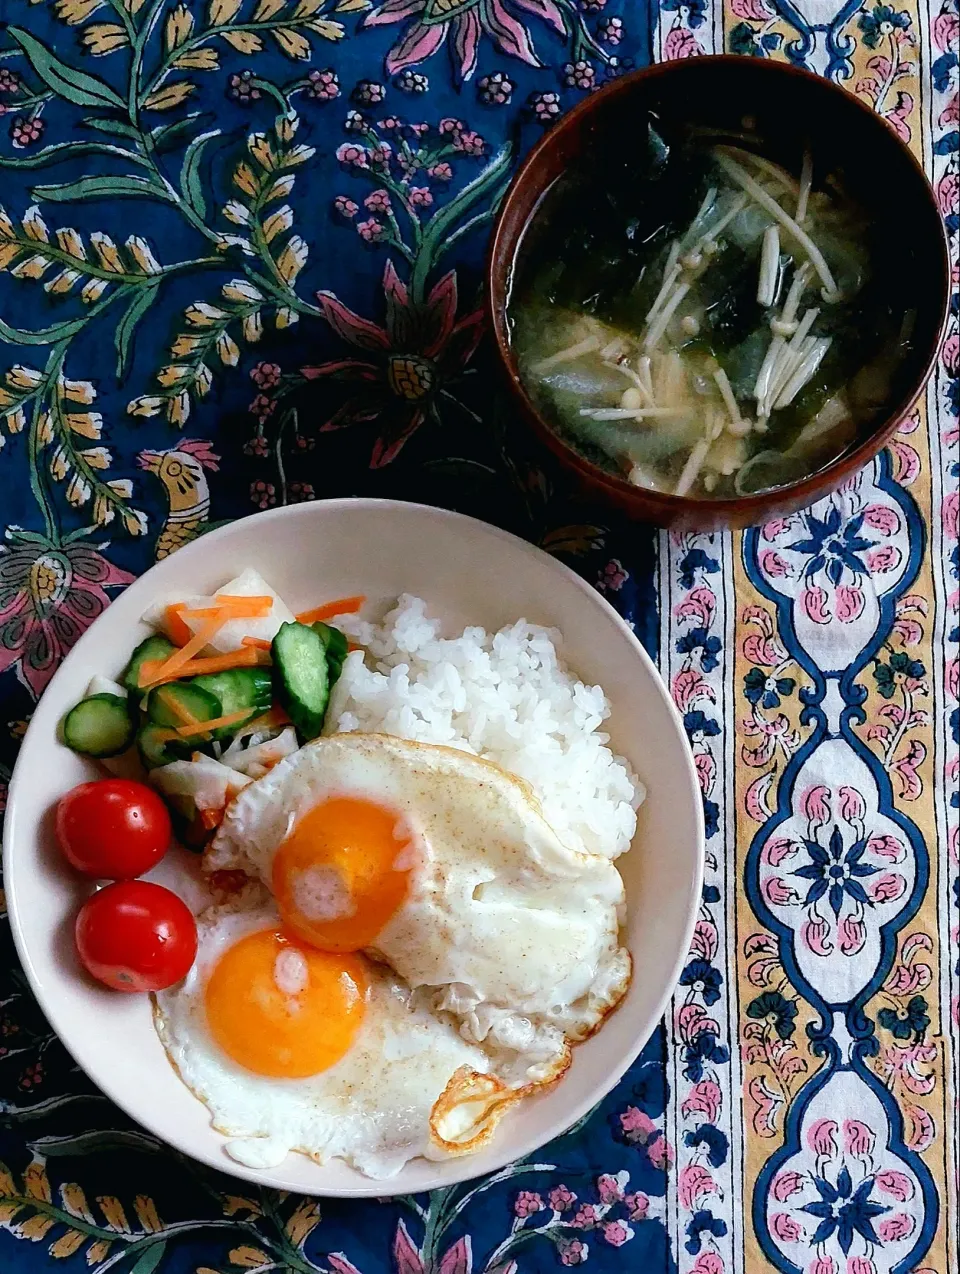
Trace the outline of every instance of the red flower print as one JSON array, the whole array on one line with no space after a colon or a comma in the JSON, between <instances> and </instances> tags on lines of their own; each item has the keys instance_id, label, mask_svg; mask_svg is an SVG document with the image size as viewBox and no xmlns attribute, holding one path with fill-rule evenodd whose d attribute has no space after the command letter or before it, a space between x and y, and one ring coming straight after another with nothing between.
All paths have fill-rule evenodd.
<instances>
[{"instance_id":1,"label":"red flower print","mask_svg":"<svg viewBox=\"0 0 960 1274\"><path fill-rule=\"evenodd\" d=\"M334 203L334 208L337 213L348 219L355 217L359 210L358 205L352 200L345 196L340 195L335 198Z\"/></svg>"},{"instance_id":2,"label":"red flower print","mask_svg":"<svg viewBox=\"0 0 960 1274\"><path fill-rule=\"evenodd\" d=\"M356 228L358 233L366 242L373 243L378 242L385 235L385 227L378 221L374 217L357 224Z\"/></svg>"},{"instance_id":3,"label":"red flower print","mask_svg":"<svg viewBox=\"0 0 960 1274\"><path fill-rule=\"evenodd\" d=\"M263 511L276 503L275 487L271 484L259 480L252 483L250 489L250 497L252 502Z\"/></svg>"},{"instance_id":4,"label":"red flower print","mask_svg":"<svg viewBox=\"0 0 960 1274\"><path fill-rule=\"evenodd\" d=\"M249 411L260 420L261 424L273 413L276 407L276 402L265 394L258 394L251 403L249 407Z\"/></svg>"},{"instance_id":5,"label":"red flower print","mask_svg":"<svg viewBox=\"0 0 960 1274\"><path fill-rule=\"evenodd\" d=\"M10 544L0 545L0 672L15 666L19 679L38 698L64 656L87 628L105 609L110 600L105 590L132 583L134 576L110 563L99 551L107 546L75 543L57 544L39 534L10 531Z\"/></svg>"},{"instance_id":6,"label":"red flower print","mask_svg":"<svg viewBox=\"0 0 960 1274\"><path fill-rule=\"evenodd\" d=\"M584 1263L587 1259L589 1248L587 1244L577 1239L567 1241L561 1240L558 1244L557 1250L562 1266L574 1266Z\"/></svg>"},{"instance_id":7,"label":"red flower print","mask_svg":"<svg viewBox=\"0 0 960 1274\"><path fill-rule=\"evenodd\" d=\"M384 327L353 312L330 292L317 293L323 315L338 336L369 355L365 358L343 358L301 369L307 379L329 378L359 383L358 390L320 428L326 432L383 416L383 431L373 450L370 467L377 468L389 464L427 417L436 413L436 397L470 360L480 339L482 314L477 310L457 320L457 288L455 271L442 276L420 304L413 300L390 260L383 271L386 314Z\"/></svg>"},{"instance_id":8,"label":"red flower print","mask_svg":"<svg viewBox=\"0 0 960 1274\"><path fill-rule=\"evenodd\" d=\"M277 363L259 362L250 372L251 378L260 389L265 390L272 388L279 384L281 377L281 368Z\"/></svg>"},{"instance_id":9,"label":"red flower print","mask_svg":"<svg viewBox=\"0 0 960 1274\"><path fill-rule=\"evenodd\" d=\"M377 189L367 196L363 201L366 208L373 213L383 214L388 212L391 206L389 193L383 189Z\"/></svg>"},{"instance_id":10,"label":"red flower print","mask_svg":"<svg viewBox=\"0 0 960 1274\"><path fill-rule=\"evenodd\" d=\"M525 1218L540 1212L543 1208L543 1201L538 1193L527 1191L520 1191L514 1202L514 1214L520 1218Z\"/></svg>"},{"instance_id":11,"label":"red flower print","mask_svg":"<svg viewBox=\"0 0 960 1274\"><path fill-rule=\"evenodd\" d=\"M577 1197L566 1185L561 1184L554 1188L549 1192L548 1199L550 1207L555 1211L562 1212L568 1211L576 1201Z\"/></svg>"}]
</instances>

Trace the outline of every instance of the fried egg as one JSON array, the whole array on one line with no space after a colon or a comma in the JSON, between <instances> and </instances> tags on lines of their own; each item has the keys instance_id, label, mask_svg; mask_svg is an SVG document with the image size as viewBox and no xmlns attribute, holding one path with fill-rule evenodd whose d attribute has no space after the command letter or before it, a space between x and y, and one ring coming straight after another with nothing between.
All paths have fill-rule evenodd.
<instances>
[{"instance_id":1,"label":"fried egg","mask_svg":"<svg viewBox=\"0 0 960 1274\"><path fill-rule=\"evenodd\" d=\"M532 790L522 781L470 753L385 735L343 733L311 742L244 789L231 804L204 862L207 870L243 869L270 889L284 923L300 939L329 953L367 952L411 989L411 1006L457 1025L461 1042L482 1048L486 1069L511 1087L550 1082L570 1064L570 1044L590 1034L624 995L630 978L630 956L617 939L624 893L621 877L609 858L568 849L544 819Z\"/></svg>"},{"instance_id":2,"label":"fried egg","mask_svg":"<svg viewBox=\"0 0 960 1274\"><path fill-rule=\"evenodd\" d=\"M472 1114L480 1092L486 1113L513 1096L488 1072L490 1063L483 1049L464 1040L448 1021L415 1002L408 987L388 969L356 953L320 952L286 930L272 901L259 886L248 886L238 898L208 908L198 919L199 953L185 981L155 996L155 1022L164 1047L183 1081L209 1107L214 1127L227 1137L226 1154L250 1169L278 1165L292 1148L322 1161L337 1155L370 1177L390 1177L414 1156L440 1157L489 1135Z\"/></svg>"}]
</instances>

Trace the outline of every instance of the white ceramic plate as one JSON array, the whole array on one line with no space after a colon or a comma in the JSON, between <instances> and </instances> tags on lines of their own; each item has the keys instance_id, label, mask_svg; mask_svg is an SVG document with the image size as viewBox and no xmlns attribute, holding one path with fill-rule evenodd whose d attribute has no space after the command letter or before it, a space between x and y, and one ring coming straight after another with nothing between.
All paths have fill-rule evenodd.
<instances>
[{"instance_id":1,"label":"white ceramic plate","mask_svg":"<svg viewBox=\"0 0 960 1274\"><path fill-rule=\"evenodd\" d=\"M348 499L307 504L246 518L195 542L153 568L118 598L79 641L44 693L24 740L9 792L4 841L5 894L19 953L37 999L64 1044L93 1081L135 1120L178 1149L226 1173L293 1191L323 1195L380 1195L423 1191L481 1175L535 1150L573 1124L610 1089L641 1050L664 1011L689 945L701 887L703 842L700 795L682 725L650 660L630 630L598 593L556 560L522 541L473 519L428 507L387 501ZM337 1159L324 1166L292 1153L278 1169L249 1171L229 1159L204 1107L175 1075L154 1031L148 998L113 993L88 981L77 965L72 939L73 916L90 887L64 864L52 837L52 813L59 797L79 782L95 777L95 768L57 742L57 724L97 672L116 678L147 630L139 618L152 601L192 594L209 594L249 564L256 567L295 611L340 596L363 593L375 607L405 591L422 596L447 625L459 629L471 622L492 630L521 617L562 630L564 658L584 681L602 683L614 707L609 726L615 748L628 758L649 789L632 850L617 862L628 887L627 933L635 971L626 999L595 1036L576 1048L572 1067L556 1088L511 1110L486 1150L442 1163L414 1160L390 1181L370 1181ZM159 869L169 885L185 870L186 855L174 854Z\"/></svg>"}]
</instances>

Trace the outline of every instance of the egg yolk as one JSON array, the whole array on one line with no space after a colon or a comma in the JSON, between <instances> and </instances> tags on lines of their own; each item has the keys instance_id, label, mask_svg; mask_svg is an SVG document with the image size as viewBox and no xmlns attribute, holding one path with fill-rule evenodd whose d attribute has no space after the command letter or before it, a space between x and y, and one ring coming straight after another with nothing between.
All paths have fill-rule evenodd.
<instances>
[{"instance_id":1,"label":"egg yolk","mask_svg":"<svg viewBox=\"0 0 960 1274\"><path fill-rule=\"evenodd\" d=\"M215 1041L234 1062L259 1075L286 1078L305 1078L329 1068L349 1050L364 1016L367 984L363 960L359 957L318 951L281 932L266 930L246 935L227 950L214 967L205 987L205 1006L208 1025Z\"/></svg>"},{"instance_id":2,"label":"egg yolk","mask_svg":"<svg viewBox=\"0 0 960 1274\"><path fill-rule=\"evenodd\" d=\"M313 808L298 821L275 855L272 873L273 892L283 920L299 937L326 951L343 952L356 951L369 945L402 903L409 889L412 863L409 838L395 813L360 798L333 798Z\"/></svg>"}]
</instances>

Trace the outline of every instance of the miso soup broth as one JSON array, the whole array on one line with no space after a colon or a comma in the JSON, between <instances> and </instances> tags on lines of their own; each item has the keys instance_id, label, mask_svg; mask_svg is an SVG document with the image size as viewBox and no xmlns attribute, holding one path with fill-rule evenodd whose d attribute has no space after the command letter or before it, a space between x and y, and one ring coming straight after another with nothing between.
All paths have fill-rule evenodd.
<instances>
[{"instance_id":1,"label":"miso soup broth","mask_svg":"<svg viewBox=\"0 0 960 1274\"><path fill-rule=\"evenodd\" d=\"M869 214L844 194L842 174L819 170L815 152L798 153L795 172L771 161L760 139L747 132L729 136L694 128L666 129L652 116L640 123L630 154L601 149L580 160L548 189L521 243L507 307L511 339L523 383L543 416L587 459L641 487L700 498L738 497L790 484L825 466L868 432L885 405L909 341L913 316L892 304Z\"/></svg>"}]
</instances>

